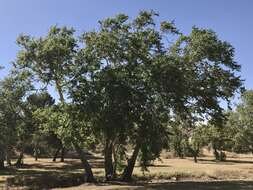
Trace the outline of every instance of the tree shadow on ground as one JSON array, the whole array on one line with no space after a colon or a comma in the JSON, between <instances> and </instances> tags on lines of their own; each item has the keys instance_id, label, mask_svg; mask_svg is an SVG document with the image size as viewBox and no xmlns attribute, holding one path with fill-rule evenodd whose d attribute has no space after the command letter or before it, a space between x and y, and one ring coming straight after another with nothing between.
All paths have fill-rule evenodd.
<instances>
[{"instance_id":1,"label":"tree shadow on ground","mask_svg":"<svg viewBox=\"0 0 253 190\"><path fill-rule=\"evenodd\" d=\"M245 160L230 160L228 159L224 161L218 161L214 159L213 160L205 159L198 159L198 163L203 164L218 164L227 165L242 164L253 164L253 161Z\"/></svg>"},{"instance_id":2,"label":"tree shadow on ground","mask_svg":"<svg viewBox=\"0 0 253 190\"><path fill-rule=\"evenodd\" d=\"M158 190L166 189L173 190L252 190L253 188L253 181L215 181L211 182L177 182L161 184L154 184L147 188L144 185L143 189Z\"/></svg>"},{"instance_id":3,"label":"tree shadow on ground","mask_svg":"<svg viewBox=\"0 0 253 190\"><path fill-rule=\"evenodd\" d=\"M39 190L44 189L49 189L59 187L64 187L77 186L82 184L85 182L84 173L83 167L79 160L80 159L73 159L67 160L63 163L59 162L53 162L40 160L36 162L28 163L23 165L23 167L18 169L14 167L9 167L2 171L0 171L0 176L4 176L7 178L5 182L0 184L0 190L2 186L3 187L8 187L9 189L13 188L24 187L27 189ZM93 168L103 168L103 160L97 157L92 156L90 161ZM93 173L96 174L96 172Z\"/></svg>"},{"instance_id":4,"label":"tree shadow on ground","mask_svg":"<svg viewBox=\"0 0 253 190\"><path fill-rule=\"evenodd\" d=\"M82 173L73 173L70 175L69 173L55 172L42 172L26 171L26 173L18 173L18 174L14 176L16 177L8 178L6 183L8 187L25 187L28 189L35 189L33 190L40 189L47 189L55 187L66 187L79 185L83 183L84 182Z\"/></svg>"},{"instance_id":5,"label":"tree shadow on ground","mask_svg":"<svg viewBox=\"0 0 253 190\"><path fill-rule=\"evenodd\" d=\"M84 177L82 172L70 172L63 170L52 171L27 169L15 169L17 170L10 168L12 169L7 169L0 173L0 175L3 175L7 177L5 183L0 184L5 187L9 187L6 189L14 189L20 187L28 189L32 189L36 190L43 189L47 189L57 187L63 187L76 186L81 184L84 183ZM1 190L1 185L0 188Z\"/></svg>"},{"instance_id":6,"label":"tree shadow on ground","mask_svg":"<svg viewBox=\"0 0 253 190\"><path fill-rule=\"evenodd\" d=\"M58 169L66 170L83 169L82 163L81 163L79 159L72 159L70 160L66 160L63 162L52 162L44 163L43 160L38 160L37 162L30 164L25 164L21 167L23 168L28 169L34 169L38 168L47 170L60 170ZM90 160L89 163L91 164L92 168L104 168L104 161L102 160L98 160L98 159L96 160ZM60 163L62 165L58 166L60 165L56 165Z\"/></svg>"},{"instance_id":7,"label":"tree shadow on ground","mask_svg":"<svg viewBox=\"0 0 253 190\"><path fill-rule=\"evenodd\" d=\"M124 190L174 190L252 190L253 188L253 181L218 181L200 182L186 181L184 182L176 182L158 183L146 184L148 183L127 184L113 183L109 184L112 189L116 189L112 186L116 185L119 186L119 185L123 187L117 189ZM96 186L107 186L104 184L100 184Z\"/></svg>"}]
</instances>

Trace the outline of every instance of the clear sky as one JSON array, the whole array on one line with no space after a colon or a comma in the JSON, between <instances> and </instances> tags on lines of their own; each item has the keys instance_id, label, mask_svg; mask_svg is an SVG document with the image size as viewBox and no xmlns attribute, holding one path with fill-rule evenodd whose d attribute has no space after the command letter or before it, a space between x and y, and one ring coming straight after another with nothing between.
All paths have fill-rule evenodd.
<instances>
[{"instance_id":1,"label":"clear sky","mask_svg":"<svg viewBox=\"0 0 253 190\"><path fill-rule=\"evenodd\" d=\"M189 33L193 25L199 27L212 29L217 33L220 38L229 42L235 47L236 53L236 61L242 65L242 77L246 80L245 84L247 88L253 88L253 67L252 63L253 57L253 39L252 35L253 27L253 0L0 0L0 65L4 65L6 69L0 72L0 78L6 75L11 61L15 60L15 58L18 48L15 42L17 36L21 33L29 34L35 36L44 35L50 26L56 24L60 26L66 25L74 27L78 33L96 28L98 25L97 21L121 13L128 14L132 19L141 10L148 10L152 9L160 13L160 18L164 20L174 20L178 28L185 33Z\"/></svg>"}]
</instances>

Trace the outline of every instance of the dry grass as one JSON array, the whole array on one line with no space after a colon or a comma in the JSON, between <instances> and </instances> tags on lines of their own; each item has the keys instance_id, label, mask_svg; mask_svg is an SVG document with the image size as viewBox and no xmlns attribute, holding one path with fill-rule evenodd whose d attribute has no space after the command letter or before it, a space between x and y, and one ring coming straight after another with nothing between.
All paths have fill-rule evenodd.
<instances>
[{"instance_id":1,"label":"dry grass","mask_svg":"<svg viewBox=\"0 0 253 190\"><path fill-rule=\"evenodd\" d=\"M83 169L78 159L66 159L66 163L55 162L57 163L52 162L51 159L41 159L37 162L30 158L25 158L25 167L17 170L13 168L10 168L0 173L0 189L7 184L11 187L22 187L22 189L42 189L61 188L78 190L83 189L95 190L100 189L106 190L109 189L127 189L131 190L138 189L169 189L174 190L185 189L189 190L206 189L216 189L221 190L232 189L249 190L253 189L253 160L251 156L241 155L237 159L233 154L233 158L228 158L228 161L224 162L216 162L210 157L206 157L200 158L198 163L194 163L191 158L181 159L162 159L162 161L156 161L153 166L149 167L150 171L143 174L140 167L135 167L134 174L134 178L139 182L128 183L110 183L110 184L102 182L102 178L104 174L103 167L103 160L100 158L96 158L90 159L94 168L93 170L96 176L100 179L101 183L95 184L83 184Z\"/></svg>"},{"instance_id":2,"label":"dry grass","mask_svg":"<svg viewBox=\"0 0 253 190\"><path fill-rule=\"evenodd\" d=\"M156 183L149 184L131 185L110 185L112 184L104 185L90 185L88 184L73 188L67 188L64 190L168 190L220 190L252 190L253 188L253 182L251 181L212 181L200 182L184 181L182 182L178 182Z\"/></svg>"},{"instance_id":3,"label":"dry grass","mask_svg":"<svg viewBox=\"0 0 253 190\"><path fill-rule=\"evenodd\" d=\"M237 179L243 180L248 179L253 180L253 159L243 158L238 159L232 158L225 162L217 162L209 158L204 157L200 159L198 163L194 163L191 159L163 159L162 162L160 161L155 162L154 166L149 168L150 172L146 173L146 177L150 179L171 179L175 177L179 180L185 179L200 180L209 180L213 179L222 180L239 180ZM134 172L136 176L141 176L142 173L139 167L136 167Z\"/></svg>"}]
</instances>

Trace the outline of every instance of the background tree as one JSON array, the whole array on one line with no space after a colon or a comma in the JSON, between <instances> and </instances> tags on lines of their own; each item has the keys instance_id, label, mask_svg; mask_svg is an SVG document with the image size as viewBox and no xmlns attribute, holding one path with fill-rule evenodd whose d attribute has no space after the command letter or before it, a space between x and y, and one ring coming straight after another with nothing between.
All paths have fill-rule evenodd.
<instances>
[{"instance_id":1,"label":"background tree","mask_svg":"<svg viewBox=\"0 0 253 190\"><path fill-rule=\"evenodd\" d=\"M206 134L209 136L206 136L206 140L209 144L210 146L213 150L214 155L216 160L222 161L226 160L226 154L222 151L226 150L226 142L230 140L227 136L227 128L224 127L226 126L219 127L221 126L217 126L211 125L206 129Z\"/></svg>"},{"instance_id":2,"label":"background tree","mask_svg":"<svg viewBox=\"0 0 253 190\"><path fill-rule=\"evenodd\" d=\"M192 128L186 127L186 125L181 121L174 121L170 126L171 136L170 134L169 145L170 151L173 152L174 156L181 158L184 158L184 156L187 156L187 148L189 135L188 132Z\"/></svg>"},{"instance_id":3,"label":"background tree","mask_svg":"<svg viewBox=\"0 0 253 190\"><path fill-rule=\"evenodd\" d=\"M23 157L24 146L26 142L25 139L26 133L28 129L26 125L26 121L24 115L24 110L25 104L24 100L32 89L31 81L29 79L27 73L21 73L14 71L11 75L3 80L0 84L0 116L1 138L0 142L1 154L1 167L3 168L4 164L3 161L6 155L10 165L10 160L9 155L11 149L15 147L20 151L20 155L18 159L16 164L18 167L21 165Z\"/></svg>"},{"instance_id":4,"label":"background tree","mask_svg":"<svg viewBox=\"0 0 253 190\"><path fill-rule=\"evenodd\" d=\"M16 40L21 49L17 56L17 61L13 64L21 69L26 70L30 72L34 79L36 79L40 82L47 85L49 84L54 86L59 96L60 103L63 104L62 108L64 108L65 101L64 92L69 89L67 88L70 78L70 74L74 65L75 58L77 50L77 41L74 35L74 30L66 28L67 27L60 28L56 26L52 26L45 37L37 38L37 39L26 35L22 35ZM88 176L87 180L94 181L93 175L91 170L86 171ZM75 148L77 149L77 153L80 153L81 147L77 147L79 143L75 143ZM85 160L84 166L88 164L87 160L81 158L82 162Z\"/></svg>"},{"instance_id":5,"label":"background tree","mask_svg":"<svg viewBox=\"0 0 253 190\"><path fill-rule=\"evenodd\" d=\"M190 134L187 140L187 147L189 152L194 159L194 162L197 163L197 158L201 152L202 148L206 145L207 145L206 134L206 128L209 127L203 124L198 124L197 126L193 128L190 132Z\"/></svg>"},{"instance_id":6,"label":"background tree","mask_svg":"<svg viewBox=\"0 0 253 190\"><path fill-rule=\"evenodd\" d=\"M33 114L36 110L46 108L52 106L55 102L55 100L51 97L49 93L45 91L43 91L41 92L32 94L29 96L28 97L26 101L27 103L26 110L25 112L26 118L30 119L30 124L32 128L30 132L31 136L31 140L30 149L32 149L35 160L37 160L41 150L43 149L43 146L41 145L44 145L43 141L46 141L46 136L51 136L47 134L48 135L43 134L39 128L39 126L35 119L33 118ZM48 143L51 145L49 146L53 146L56 144L57 140L53 141L55 142Z\"/></svg>"},{"instance_id":7,"label":"background tree","mask_svg":"<svg viewBox=\"0 0 253 190\"><path fill-rule=\"evenodd\" d=\"M84 168L86 172L85 175L85 180L89 182L94 182L93 172L92 172L90 164L88 162L87 156L83 150L83 148L87 148L91 144L93 143L94 139L92 134L92 130L90 124L86 122L86 120L82 118L86 116L77 109L75 109L75 106L66 104L64 105L58 105L52 106L48 108L42 109L38 109L34 114L34 118L36 118L39 124L42 131L47 134L51 132L57 136L57 138L61 139L62 143L67 147L73 145L81 160Z\"/></svg>"},{"instance_id":8,"label":"background tree","mask_svg":"<svg viewBox=\"0 0 253 190\"><path fill-rule=\"evenodd\" d=\"M253 151L253 135L252 131L253 121L252 113L253 103L253 91L251 90L247 90L242 94L241 98L241 102L237 105L235 110L230 112L229 111L229 115L228 120L226 124L230 131L232 143L232 150L239 153L252 153Z\"/></svg>"}]
</instances>

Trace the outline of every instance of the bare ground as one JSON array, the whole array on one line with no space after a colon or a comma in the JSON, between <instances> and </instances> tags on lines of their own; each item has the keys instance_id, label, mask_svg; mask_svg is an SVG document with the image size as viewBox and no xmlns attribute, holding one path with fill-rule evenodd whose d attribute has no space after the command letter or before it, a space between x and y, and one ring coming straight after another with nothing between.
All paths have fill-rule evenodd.
<instances>
[{"instance_id":1,"label":"bare ground","mask_svg":"<svg viewBox=\"0 0 253 190\"><path fill-rule=\"evenodd\" d=\"M194 163L191 158L181 159L171 159L165 158L161 161L157 161L149 168L149 172L142 173L141 169L137 166L134 171L134 181L131 183L120 183L118 182L106 183L102 181L104 173L103 168L103 162L101 158L95 157L90 160L94 168L93 170L95 174L99 179L99 183L95 184L83 184L83 169L78 159L66 159L66 163L52 162L51 159L41 159L37 162L30 158L26 158L25 161L26 165L22 168L18 169L12 168L0 172L0 189L14 189L18 187L21 189L50 189L54 188L61 189L69 189L78 190L82 189L86 190L106 190L113 189L128 190L143 189L158 190L162 189L179 190L253 190L253 160L251 156L244 156L235 158L229 157L227 162L217 162L211 159L213 157L204 157L200 159L198 163Z\"/></svg>"}]
</instances>

